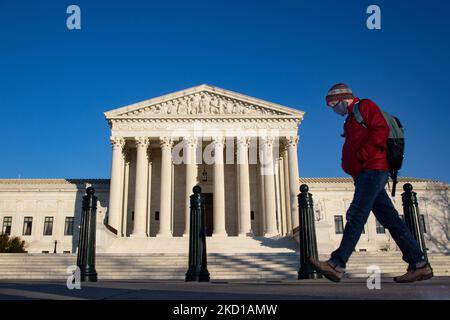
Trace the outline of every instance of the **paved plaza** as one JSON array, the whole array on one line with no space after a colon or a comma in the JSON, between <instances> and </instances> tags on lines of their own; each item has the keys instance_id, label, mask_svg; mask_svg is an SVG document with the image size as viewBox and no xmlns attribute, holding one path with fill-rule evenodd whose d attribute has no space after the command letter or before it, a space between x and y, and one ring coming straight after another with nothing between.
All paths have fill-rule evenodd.
<instances>
[{"instance_id":1,"label":"paved plaza","mask_svg":"<svg viewBox=\"0 0 450 320\"><path fill-rule=\"evenodd\" d=\"M358 299L394 300L399 299L426 300L431 299L450 300L450 277L436 277L431 280L409 284L398 284L393 282L391 278L382 278L381 289L369 290L366 285L366 279L346 279L340 283L333 283L324 279L299 281L293 280L267 282L261 281L212 281L208 283L187 282L170 280L132 281L100 281L96 283L82 283L81 289L69 290L64 281L32 281L4 280L0 281L0 300L33 300L37 299L54 300L82 300L86 299L101 300L141 300L146 299L159 300L301 300Z\"/></svg>"}]
</instances>

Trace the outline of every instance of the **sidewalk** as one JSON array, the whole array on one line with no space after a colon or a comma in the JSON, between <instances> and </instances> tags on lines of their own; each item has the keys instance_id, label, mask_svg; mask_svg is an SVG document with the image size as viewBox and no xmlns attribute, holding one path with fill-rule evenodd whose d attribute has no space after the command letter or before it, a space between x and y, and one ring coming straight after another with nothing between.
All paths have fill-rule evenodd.
<instances>
[{"instance_id":1,"label":"sidewalk","mask_svg":"<svg viewBox=\"0 0 450 320\"><path fill-rule=\"evenodd\" d=\"M366 279L346 279L340 283L333 283L324 279L314 280L291 280L275 282L237 281L212 281L208 283L157 280L147 281L100 281L96 283L83 283L80 290L68 290L64 281L42 281L4 280L0 281L0 300L31 299L47 299L51 300L92 299L98 300L109 299L206 300L239 300L243 299L260 300L346 299L381 299L385 300L398 299L450 299L450 277L436 277L431 280L409 284L398 284L393 282L391 278L382 278L381 290L369 290L366 285Z\"/></svg>"}]
</instances>

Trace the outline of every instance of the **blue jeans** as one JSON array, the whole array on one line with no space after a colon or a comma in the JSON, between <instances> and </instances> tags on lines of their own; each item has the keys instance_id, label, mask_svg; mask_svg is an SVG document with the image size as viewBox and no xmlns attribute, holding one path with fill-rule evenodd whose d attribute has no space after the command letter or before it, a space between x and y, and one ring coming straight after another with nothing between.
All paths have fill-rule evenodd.
<instances>
[{"instance_id":1,"label":"blue jeans","mask_svg":"<svg viewBox=\"0 0 450 320\"><path fill-rule=\"evenodd\" d=\"M400 217L385 189L388 179L389 173L382 170L365 170L359 174L355 180L355 191L353 200L346 214L346 222L342 239L339 248L332 253L328 263L334 267L339 271L345 271L346 264L356 246L371 211L382 226L388 229L394 240L400 249L403 255L403 260L409 265L408 270L415 269L424 266L427 262L417 242L405 224Z\"/></svg>"}]
</instances>

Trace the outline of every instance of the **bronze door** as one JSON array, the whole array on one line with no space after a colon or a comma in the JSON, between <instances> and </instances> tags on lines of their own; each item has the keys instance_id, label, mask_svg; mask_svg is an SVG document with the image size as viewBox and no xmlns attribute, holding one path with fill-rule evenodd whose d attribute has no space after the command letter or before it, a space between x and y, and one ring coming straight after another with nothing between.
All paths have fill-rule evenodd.
<instances>
[{"instance_id":1,"label":"bronze door","mask_svg":"<svg viewBox=\"0 0 450 320\"><path fill-rule=\"evenodd\" d=\"M205 215L206 223L205 221L206 227L206 234L207 236L211 236L213 231L213 193L204 193L205 199Z\"/></svg>"}]
</instances>

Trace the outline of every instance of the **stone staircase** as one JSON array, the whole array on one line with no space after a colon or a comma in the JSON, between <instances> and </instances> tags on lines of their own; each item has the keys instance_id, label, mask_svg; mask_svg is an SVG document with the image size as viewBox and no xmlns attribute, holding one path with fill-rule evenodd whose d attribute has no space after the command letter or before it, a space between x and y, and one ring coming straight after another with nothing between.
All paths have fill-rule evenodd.
<instances>
[{"instance_id":1,"label":"stone staircase","mask_svg":"<svg viewBox=\"0 0 450 320\"><path fill-rule=\"evenodd\" d=\"M298 253L280 252L282 253L257 253L253 254L243 253L232 254L212 253L208 254L208 268L211 275L211 280L240 279L269 280L293 280L297 278L298 264ZM96 268L100 279L142 279L184 279L187 268L187 254L150 254L98 254ZM69 274L66 269L72 265L76 264L76 255L72 254L0 254L0 279L44 279L51 280L66 279ZM390 276L397 275L405 271L406 265L401 259L400 253L394 252L388 253L384 252L370 253L356 252L351 258L347 267L348 277L367 277L366 268L370 265L379 265L383 276ZM450 255L436 254L430 254L430 260L437 276L450 276ZM323 260L327 256L321 256Z\"/></svg>"},{"instance_id":2,"label":"stone staircase","mask_svg":"<svg viewBox=\"0 0 450 320\"><path fill-rule=\"evenodd\" d=\"M374 265L379 267L383 276L390 277L406 272L407 265L401 258L402 256L400 252L375 252L371 253L363 252L357 252L352 255L347 266L347 272L346 276L350 278L359 277L368 277L367 267ZM433 269L435 276L450 276L450 255L440 254L434 253L436 254L428 254L428 257ZM326 259L326 256L322 257Z\"/></svg>"}]
</instances>

